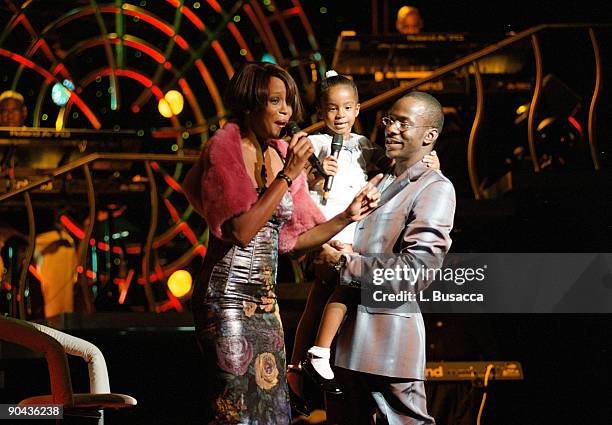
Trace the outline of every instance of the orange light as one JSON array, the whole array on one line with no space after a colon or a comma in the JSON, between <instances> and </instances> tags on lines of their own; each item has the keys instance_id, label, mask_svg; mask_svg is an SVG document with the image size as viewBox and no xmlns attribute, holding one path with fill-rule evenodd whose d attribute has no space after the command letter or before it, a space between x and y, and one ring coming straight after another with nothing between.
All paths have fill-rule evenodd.
<instances>
[{"instance_id":1,"label":"orange light","mask_svg":"<svg viewBox=\"0 0 612 425\"><path fill-rule=\"evenodd\" d=\"M188 271L184 270L176 270L168 279L167 284L170 291L175 297L180 298L186 295L191 291L192 285L192 277Z\"/></svg>"}]
</instances>

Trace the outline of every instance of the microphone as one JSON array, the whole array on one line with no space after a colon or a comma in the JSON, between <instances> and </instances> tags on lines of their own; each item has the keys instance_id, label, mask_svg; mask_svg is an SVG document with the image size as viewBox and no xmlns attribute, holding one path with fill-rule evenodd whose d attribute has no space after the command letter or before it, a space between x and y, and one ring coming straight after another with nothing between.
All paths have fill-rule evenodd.
<instances>
[{"instance_id":1,"label":"microphone","mask_svg":"<svg viewBox=\"0 0 612 425\"><path fill-rule=\"evenodd\" d=\"M309 163L323 176L328 177L323 168L322 164L319 160L317 156L313 153L308 159ZM289 121L286 127L289 135L292 136L301 131L300 127L293 121Z\"/></svg>"},{"instance_id":2,"label":"microphone","mask_svg":"<svg viewBox=\"0 0 612 425\"><path fill-rule=\"evenodd\" d=\"M343 144L343 136L339 134L334 134L331 145L331 150L330 155L337 159L342 148ZM324 191L323 198L325 202L328 197L331 190L333 184L334 176L328 175L325 180L323 189Z\"/></svg>"}]
</instances>

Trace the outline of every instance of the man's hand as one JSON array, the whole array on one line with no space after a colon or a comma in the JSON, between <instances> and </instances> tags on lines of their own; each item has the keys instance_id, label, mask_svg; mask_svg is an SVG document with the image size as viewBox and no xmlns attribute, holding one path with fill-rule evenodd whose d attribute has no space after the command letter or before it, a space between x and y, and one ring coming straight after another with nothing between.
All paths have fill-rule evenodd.
<instances>
[{"instance_id":1,"label":"man's hand","mask_svg":"<svg viewBox=\"0 0 612 425\"><path fill-rule=\"evenodd\" d=\"M336 263L340 260L341 252L329 244L323 244L318 255L313 261L314 264L325 264L330 266ZM331 242L337 242L336 240Z\"/></svg>"},{"instance_id":2,"label":"man's hand","mask_svg":"<svg viewBox=\"0 0 612 425\"><path fill-rule=\"evenodd\" d=\"M336 249L341 252L346 253L350 253L354 252L352 248L352 244L344 243L338 240L331 240L329 243L330 246Z\"/></svg>"},{"instance_id":3,"label":"man's hand","mask_svg":"<svg viewBox=\"0 0 612 425\"><path fill-rule=\"evenodd\" d=\"M364 218L377 208L381 196L376 186L379 184L383 177L383 174L378 174L367 183L355 197L352 202L343 213L348 220L352 222L360 220Z\"/></svg>"}]
</instances>

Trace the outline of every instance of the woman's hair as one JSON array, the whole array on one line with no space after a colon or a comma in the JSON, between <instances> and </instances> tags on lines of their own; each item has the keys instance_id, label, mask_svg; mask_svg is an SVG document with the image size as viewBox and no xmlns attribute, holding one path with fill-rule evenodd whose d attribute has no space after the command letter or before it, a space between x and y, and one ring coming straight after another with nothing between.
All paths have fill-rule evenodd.
<instances>
[{"instance_id":1,"label":"woman's hair","mask_svg":"<svg viewBox=\"0 0 612 425\"><path fill-rule=\"evenodd\" d=\"M337 74L335 71L331 70L326 72L326 78L320 80L318 87L318 105L320 109L326 102L328 97L328 93L331 88L340 85L344 85L348 86L353 89L357 102L359 102L358 90L356 85L354 81L342 75Z\"/></svg>"},{"instance_id":2,"label":"woman's hair","mask_svg":"<svg viewBox=\"0 0 612 425\"><path fill-rule=\"evenodd\" d=\"M303 114L303 108L297 86L294 80L288 72L279 66L271 63L263 62L247 62L234 75L224 93L224 103L234 117L241 125L245 124L245 119L248 114L260 111L266 107L268 100L268 93L270 78L276 77L283 81L287 91L287 102L291 107L293 112L291 119L298 122L302 120Z\"/></svg>"}]
</instances>

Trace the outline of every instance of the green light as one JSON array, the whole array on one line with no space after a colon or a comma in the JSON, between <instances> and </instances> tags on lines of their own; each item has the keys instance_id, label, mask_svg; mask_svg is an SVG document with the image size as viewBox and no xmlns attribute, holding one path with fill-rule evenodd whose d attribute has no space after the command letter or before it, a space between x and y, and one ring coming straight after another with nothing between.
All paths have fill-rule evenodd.
<instances>
[{"instance_id":1,"label":"green light","mask_svg":"<svg viewBox=\"0 0 612 425\"><path fill-rule=\"evenodd\" d=\"M266 6L269 6L271 2L271 0L263 0L263 4Z\"/></svg>"},{"instance_id":2,"label":"green light","mask_svg":"<svg viewBox=\"0 0 612 425\"><path fill-rule=\"evenodd\" d=\"M113 261L113 262L115 265L119 265L121 262L120 258L115 258Z\"/></svg>"},{"instance_id":3,"label":"green light","mask_svg":"<svg viewBox=\"0 0 612 425\"><path fill-rule=\"evenodd\" d=\"M7 300L11 300L12 299L12 295L11 293L7 293L7 297L6 295Z\"/></svg>"},{"instance_id":4,"label":"green light","mask_svg":"<svg viewBox=\"0 0 612 425\"><path fill-rule=\"evenodd\" d=\"M92 254L91 252L92 262L92 270L94 274L94 281L97 274L97 262L98 264L97 255L97 250L95 245L91 247Z\"/></svg>"},{"instance_id":5,"label":"green light","mask_svg":"<svg viewBox=\"0 0 612 425\"><path fill-rule=\"evenodd\" d=\"M327 8L325 7L321 7L319 11L320 11L321 14L326 14L327 12Z\"/></svg>"},{"instance_id":6,"label":"green light","mask_svg":"<svg viewBox=\"0 0 612 425\"><path fill-rule=\"evenodd\" d=\"M187 132L183 132L182 134L182 138L184 139L188 139L189 137L189 133Z\"/></svg>"},{"instance_id":7,"label":"green light","mask_svg":"<svg viewBox=\"0 0 612 425\"><path fill-rule=\"evenodd\" d=\"M102 91L98 90L97 92L96 90L96 97L98 97L98 98L102 96Z\"/></svg>"},{"instance_id":8,"label":"green light","mask_svg":"<svg viewBox=\"0 0 612 425\"><path fill-rule=\"evenodd\" d=\"M108 93L112 94L113 92L113 88L112 86L107 89Z\"/></svg>"},{"instance_id":9,"label":"green light","mask_svg":"<svg viewBox=\"0 0 612 425\"><path fill-rule=\"evenodd\" d=\"M135 53L135 57L138 58L139 58L143 55L142 54L140 51L136 51Z\"/></svg>"},{"instance_id":10,"label":"green light","mask_svg":"<svg viewBox=\"0 0 612 425\"><path fill-rule=\"evenodd\" d=\"M239 15L235 15L233 18L233 21L237 23L240 22L241 18Z\"/></svg>"},{"instance_id":11,"label":"green light","mask_svg":"<svg viewBox=\"0 0 612 425\"><path fill-rule=\"evenodd\" d=\"M173 144L171 147L171 149L174 153L175 152L178 150L178 146L177 144Z\"/></svg>"},{"instance_id":12,"label":"green light","mask_svg":"<svg viewBox=\"0 0 612 425\"><path fill-rule=\"evenodd\" d=\"M147 3L145 0L144 0L140 2L140 6L143 7L145 7Z\"/></svg>"},{"instance_id":13,"label":"green light","mask_svg":"<svg viewBox=\"0 0 612 425\"><path fill-rule=\"evenodd\" d=\"M138 130L137 134L140 138L141 137L144 135L144 130L140 129L142 130Z\"/></svg>"},{"instance_id":14,"label":"green light","mask_svg":"<svg viewBox=\"0 0 612 425\"><path fill-rule=\"evenodd\" d=\"M194 10L195 9L199 9L200 7L201 6L199 2L195 2L193 5Z\"/></svg>"},{"instance_id":15,"label":"green light","mask_svg":"<svg viewBox=\"0 0 612 425\"><path fill-rule=\"evenodd\" d=\"M46 121L48 119L48 115L47 114L43 114L41 118L42 118L43 121Z\"/></svg>"},{"instance_id":16,"label":"green light","mask_svg":"<svg viewBox=\"0 0 612 425\"><path fill-rule=\"evenodd\" d=\"M133 22L138 23L140 19L139 17L134 17L133 20Z\"/></svg>"},{"instance_id":17,"label":"green light","mask_svg":"<svg viewBox=\"0 0 612 425\"><path fill-rule=\"evenodd\" d=\"M315 52L317 53L314 53L313 58L317 61L321 60L321 54L319 52Z\"/></svg>"},{"instance_id":18,"label":"green light","mask_svg":"<svg viewBox=\"0 0 612 425\"><path fill-rule=\"evenodd\" d=\"M242 56L246 56L247 52L247 50L245 49L240 49L240 55Z\"/></svg>"},{"instance_id":19,"label":"green light","mask_svg":"<svg viewBox=\"0 0 612 425\"><path fill-rule=\"evenodd\" d=\"M209 126L211 127L209 127L211 131L215 131L217 128L217 126L213 124L211 125Z\"/></svg>"},{"instance_id":20,"label":"green light","mask_svg":"<svg viewBox=\"0 0 612 425\"><path fill-rule=\"evenodd\" d=\"M27 297L29 296L29 289L25 289L24 292L24 296Z\"/></svg>"},{"instance_id":21,"label":"green light","mask_svg":"<svg viewBox=\"0 0 612 425\"><path fill-rule=\"evenodd\" d=\"M73 118L75 119L79 117L79 116L78 112L74 112L72 115Z\"/></svg>"},{"instance_id":22,"label":"green light","mask_svg":"<svg viewBox=\"0 0 612 425\"><path fill-rule=\"evenodd\" d=\"M95 83L100 83L102 79L99 75L98 77L96 77L95 81L97 82Z\"/></svg>"}]
</instances>

